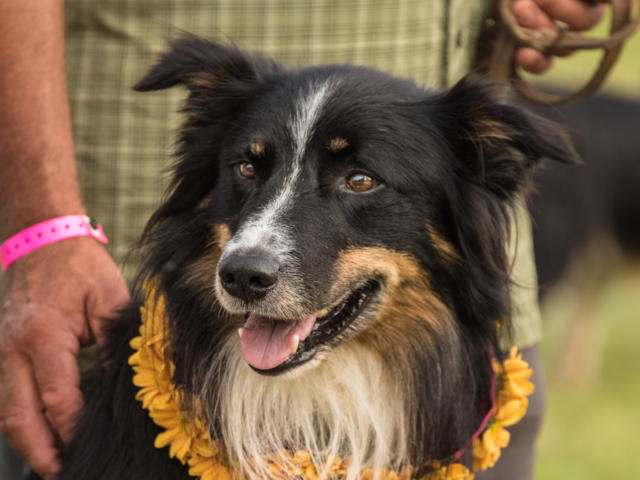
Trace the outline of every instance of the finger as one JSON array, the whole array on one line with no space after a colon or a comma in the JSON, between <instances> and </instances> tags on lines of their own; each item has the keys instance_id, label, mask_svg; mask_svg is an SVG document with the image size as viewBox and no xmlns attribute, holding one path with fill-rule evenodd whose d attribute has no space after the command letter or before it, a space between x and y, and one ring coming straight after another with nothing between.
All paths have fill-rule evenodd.
<instances>
[{"instance_id":1,"label":"finger","mask_svg":"<svg viewBox=\"0 0 640 480\"><path fill-rule=\"evenodd\" d=\"M557 29L550 17L537 6L534 0L519 0L513 4L513 12L518 24L524 27L533 29L548 28L553 30ZM564 49L553 49L551 53L555 56L565 57L574 53L570 50Z\"/></svg>"},{"instance_id":2,"label":"finger","mask_svg":"<svg viewBox=\"0 0 640 480\"><path fill-rule=\"evenodd\" d=\"M4 386L0 400L0 428L10 444L18 453L22 455L35 471L42 477L49 477L56 474L60 468L56 446L55 436L43 412L43 406L39 398L31 367L27 358L17 355L10 355L3 358L3 367L0 373L1 379Z\"/></svg>"},{"instance_id":3,"label":"finger","mask_svg":"<svg viewBox=\"0 0 640 480\"><path fill-rule=\"evenodd\" d=\"M512 7L514 16L519 25L532 29L547 28L557 30L552 20L538 5L535 0L517 0Z\"/></svg>"},{"instance_id":4,"label":"finger","mask_svg":"<svg viewBox=\"0 0 640 480\"><path fill-rule=\"evenodd\" d=\"M597 3L589 3L579 0L535 0L539 7L552 18L566 23L571 30L581 31L593 28L603 16L604 12L604 5Z\"/></svg>"},{"instance_id":5,"label":"finger","mask_svg":"<svg viewBox=\"0 0 640 480\"><path fill-rule=\"evenodd\" d=\"M56 338L56 342L52 342L53 337L43 340L36 339L29 354L34 371L36 382L47 416L63 443L67 444L71 439L76 416L83 404L83 398L80 388L80 376L76 357L79 345L74 336L70 335L68 337Z\"/></svg>"},{"instance_id":6,"label":"finger","mask_svg":"<svg viewBox=\"0 0 640 480\"><path fill-rule=\"evenodd\" d=\"M552 59L535 50L530 48L519 48L516 53L516 62L518 66L531 73L538 74L543 73L552 66Z\"/></svg>"},{"instance_id":7,"label":"finger","mask_svg":"<svg viewBox=\"0 0 640 480\"><path fill-rule=\"evenodd\" d=\"M538 7L534 0L519 0L513 3L513 13L519 25L526 28L534 29L547 28L555 31L557 29L551 18ZM531 68L536 69L542 68L542 71L531 72L534 73L540 73L548 68L543 66L539 57L532 54L525 54L524 61L527 66L519 65L529 71ZM557 56L566 56L571 54L572 52L568 50L555 49L551 52Z\"/></svg>"}]
</instances>

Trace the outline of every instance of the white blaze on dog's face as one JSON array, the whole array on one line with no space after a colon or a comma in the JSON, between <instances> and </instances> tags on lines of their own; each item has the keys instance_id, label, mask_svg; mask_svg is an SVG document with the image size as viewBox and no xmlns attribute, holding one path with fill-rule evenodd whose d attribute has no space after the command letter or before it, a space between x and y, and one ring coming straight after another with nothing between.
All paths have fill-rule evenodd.
<instances>
[{"instance_id":1,"label":"white blaze on dog's face","mask_svg":"<svg viewBox=\"0 0 640 480\"><path fill-rule=\"evenodd\" d=\"M294 105L294 110L283 127L294 144L287 170L275 192L268 202L245 220L222 251L220 263L232 256L249 255L270 257L278 265L278 269L286 271L287 275L282 275L274 289L270 292L268 304L264 305L242 296L232 296L223 286L219 273L216 277L216 291L223 306L233 313L246 313L247 303L252 302L256 313L278 318L291 319L298 318L305 307L306 299L299 294L303 289L299 282L302 278L294 254L297 250L295 237L285 215L289 213L297 195L302 174L302 163L311 136L324 106L334 86L330 78L323 83L312 85L299 93Z\"/></svg>"}]
</instances>

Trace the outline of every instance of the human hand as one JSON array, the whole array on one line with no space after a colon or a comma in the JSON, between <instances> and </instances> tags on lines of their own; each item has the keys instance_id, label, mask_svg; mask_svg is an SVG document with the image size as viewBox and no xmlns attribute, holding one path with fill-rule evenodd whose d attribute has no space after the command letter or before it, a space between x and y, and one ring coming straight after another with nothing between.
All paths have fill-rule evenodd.
<instances>
[{"instance_id":1,"label":"human hand","mask_svg":"<svg viewBox=\"0 0 640 480\"><path fill-rule=\"evenodd\" d=\"M545 28L556 30L553 20L558 20L567 24L570 30L581 31L590 29L597 24L604 14L604 5L595 1L581 0L518 0L513 3L513 12L518 24L523 27L532 29ZM543 73L551 67L552 61L551 56L545 55L532 48L519 48L516 52L516 65L531 73ZM552 55L565 56L569 53L564 51L555 51Z\"/></svg>"},{"instance_id":2,"label":"human hand","mask_svg":"<svg viewBox=\"0 0 640 480\"><path fill-rule=\"evenodd\" d=\"M8 269L2 296L3 301L0 322L0 429L14 449L24 456L35 471L45 479L53 478L59 469L58 448L71 439L75 416L83 402L80 386L80 377L76 359L79 348L101 340L101 328L104 321L129 299L128 289L114 262L100 244L90 238L74 238L46 246L21 258Z\"/></svg>"}]
</instances>

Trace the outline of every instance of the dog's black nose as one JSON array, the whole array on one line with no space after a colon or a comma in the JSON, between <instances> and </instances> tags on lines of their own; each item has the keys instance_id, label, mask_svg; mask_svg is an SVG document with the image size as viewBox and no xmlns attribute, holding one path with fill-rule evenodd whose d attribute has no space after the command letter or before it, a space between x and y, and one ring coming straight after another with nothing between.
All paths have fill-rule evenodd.
<instances>
[{"instance_id":1,"label":"dog's black nose","mask_svg":"<svg viewBox=\"0 0 640 480\"><path fill-rule=\"evenodd\" d=\"M268 256L264 255L249 254L249 255L233 254L222 260L219 266L219 274L222 286L232 296L248 301L256 300L262 297L269 291L274 288L278 278L278 273L280 265L276 260Z\"/></svg>"}]
</instances>

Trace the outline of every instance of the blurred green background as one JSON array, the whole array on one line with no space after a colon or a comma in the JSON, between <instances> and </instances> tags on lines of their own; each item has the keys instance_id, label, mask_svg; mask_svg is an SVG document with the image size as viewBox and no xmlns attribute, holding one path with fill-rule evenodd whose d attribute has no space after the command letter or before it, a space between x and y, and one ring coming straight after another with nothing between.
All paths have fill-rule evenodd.
<instances>
[{"instance_id":1,"label":"blurred green background","mask_svg":"<svg viewBox=\"0 0 640 480\"><path fill-rule=\"evenodd\" d=\"M578 293L570 281L561 285L543 305L545 336L542 349L548 380L549 400L547 416L539 442L536 480L624 480L640 477L640 455L635 451L640 424L640 262L627 258L618 272L586 297ZM604 88L606 93L617 97L640 100L640 33L636 34L625 47ZM538 85L576 89L594 69L601 54L584 51L568 59L556 59L551 71L535 81ZM605 34L607 27L605 19L593 34ZM570 344L579 346L578 351L567 351ZM640 117L637 130L640 136Z\"/></svg>"}]
</instances>

